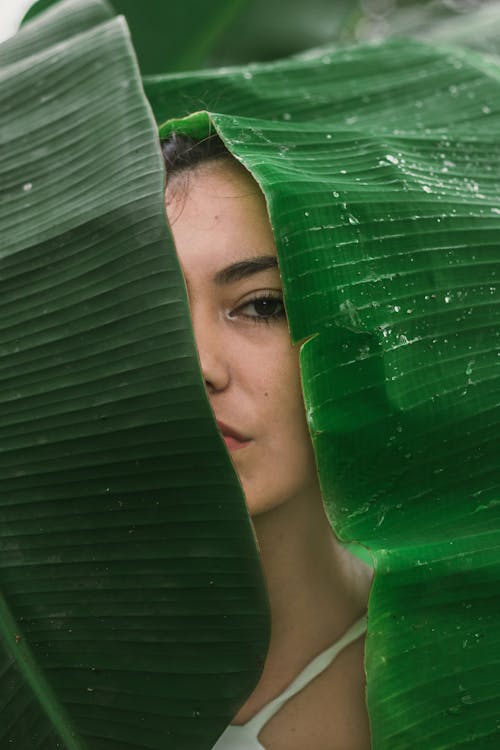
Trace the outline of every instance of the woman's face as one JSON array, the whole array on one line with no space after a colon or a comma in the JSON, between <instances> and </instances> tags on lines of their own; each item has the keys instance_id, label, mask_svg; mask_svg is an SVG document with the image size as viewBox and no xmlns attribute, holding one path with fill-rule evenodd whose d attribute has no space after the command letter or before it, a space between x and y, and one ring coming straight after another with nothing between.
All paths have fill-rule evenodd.
<instances>
[{"instance_id":1,"label":"woman's face","mask_svg":"<svg viewBox=\"0 0 500 750\"><path fill-rule=\"evenodd\" d=\"M209 400L244 490L250 515L255 515L271 509L285 501L318 491L317 476L301 393L297 347L291 345L282 299L282 291L274 240L263 195L254 179L238 163L225 161L212 161L174 176L167 186L166 197L167 215L186 282L196 343Z\"/></svg>"}]
</instances>

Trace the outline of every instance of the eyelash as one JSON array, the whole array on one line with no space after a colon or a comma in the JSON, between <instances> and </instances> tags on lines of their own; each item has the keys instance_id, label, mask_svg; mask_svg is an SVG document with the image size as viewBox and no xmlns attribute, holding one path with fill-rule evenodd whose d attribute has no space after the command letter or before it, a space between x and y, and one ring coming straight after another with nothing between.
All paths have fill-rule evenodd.
<instances>
[{"instance_id":1,"label":"eyelash","mask_svg":"<svg viewBox=\"0 0 500 750\"><path fill-rule=\"evenodd\" d=\"M266 325L283 320L286 316L285 309L283 303L282 295L275 293L265 292L256 295L252 298L248 300L233 311L230 315L230 317L234 317L238 315L256 324L264 323ZM240 312L248 306L259 302L260 301L267 301L279 303L278 311L266 316L256 315L250 315Z\"/></svg>"}]
</instances>

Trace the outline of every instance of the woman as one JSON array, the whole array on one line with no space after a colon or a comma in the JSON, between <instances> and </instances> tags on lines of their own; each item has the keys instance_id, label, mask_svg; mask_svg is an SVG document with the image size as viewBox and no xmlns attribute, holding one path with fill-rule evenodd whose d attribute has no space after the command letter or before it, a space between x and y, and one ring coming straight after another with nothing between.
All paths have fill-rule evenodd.
<instances>
[{"instance_id":1,"label":"woman","mask_svg":"<svg viewBox=\"0 0 500 750\"><path fill-rule=\"evenodd\" d=\"M333 536L324 510L302 398L297 347L290 343L274 240L263 194L251 174L234 159L216 136L200 142L175 134L162 144L167 173L166 211L186 283L201 368L212 409L240 480L255 531L268 590L271 612L271 640L263 672L255 689L215 747L219 750L295 750L306 746L311 750L360 750L371 747L364 693L364 647L365 615L371 580L371 569L345 550Z\"/></svg>"}]
</instances>

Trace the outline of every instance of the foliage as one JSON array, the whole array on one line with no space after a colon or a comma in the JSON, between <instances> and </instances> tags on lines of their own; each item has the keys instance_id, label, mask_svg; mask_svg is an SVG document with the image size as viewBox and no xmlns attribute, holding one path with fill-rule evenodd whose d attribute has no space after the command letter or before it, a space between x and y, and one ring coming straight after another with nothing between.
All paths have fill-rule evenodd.
<instances>
[{"instance_id":1,"label":"foliage","mask_svg":"<svg viewBox=\"0 0 500 750\"><path fill-rule=\"evenodd\" d=\"M267 623L256 556L242 500L213 425L199 376L182 283L165 228L159 155L124 25L101 0L72 0L35 20L0 50L5 123L2 132L3 235L2 278L5 427L4 431L1 577L4 693L2 743L37 748L207 748L256 680L263 655ZM367 662L369 700L375 750L496 748L498 744L498 479L495 469L495 267L499 230L499 67L495 60L451 49L398 41L374 46L319 50L287 61L189 74L144 76L144 87L158 122L202 109L210 112L175 124L203 135L215 127L267 192L280 258L293 337L301 342L304 391L328 511L337 532L372 548L377 571L370 604ZM473 46L481 36L486 10L493 30L500 16L487 7L469 16L457 14L452 34ZM337 44L361 28L347 14L335 30ZM195 61L220 38L215 34L186 58ZM178 50L167 66L181 68ZM444 35L439 24L426 35ZM172 26L180 44L184 30Z\"/></svg>"},{"instance_id":2,"label":"foliage","mask_svg":"<svg viewBox=\"0 0 500 750\"><path fill-rule=\"evenodd\" d=\"M167 230L163 204L163 176L156 129L144 96L125 24L98 2L70 2L43 15L1 47L1 249L0 267L1 335L0 546L0 747L27 750L203 749L211 746L254 684L266 652L267 616L255 545L241 492L213 419L199 373L182 278Z\"/></svg>"},{"instance_id":3,"label":"foliage","mask_svg":"<svg viewBox=\"0 0 500 750\"><path fill-rule=\"evenodd\" d=\"M371 549L377 570L370 600L367 651L368 696L374 750L494 748L499 742L497 661L500 610L496 596L499 580L498 369L495 341L498 332L497 251L500 229L500 146L497 135L500 122L499 62L458 50L398 41L307 55L300 59L227 70L155 78L146 88L159 120L205 106L213 110L166 122L159 132L184 131L202 138L215 129L259 182L266 195L277 244L291 334L296 343L302 341L301 360L305 400L325 500L334 529L345 539L357 541Z\"/></svg>"},{"instance_id":4,"label":"foliage","mask_svg":"<svg viewBox=\"0 0 500 750\"><path fill-rule=\"evenodd\" d=\"M306 3L301 0L212 0L208 3L203 0L185 0L181 3L168 3L163 0L149 0L142 4L133 0L106 0L109 7L126 16L143 75L194 69L201 67L239 64L274 60L322 45L347 45L362 41L375 41L394 36L414 36L431 41L455 42L488 52L499 52L500 10L496 0L334 0L310 0ZM27 21L59 0L37 0L25 16Z\"/></svg>"}]
</instances>

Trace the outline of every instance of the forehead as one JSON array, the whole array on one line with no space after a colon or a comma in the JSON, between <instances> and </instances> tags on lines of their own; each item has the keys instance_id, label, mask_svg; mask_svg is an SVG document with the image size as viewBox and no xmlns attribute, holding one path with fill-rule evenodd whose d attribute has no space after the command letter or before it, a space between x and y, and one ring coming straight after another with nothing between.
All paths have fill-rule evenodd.
<instances>
[{"instance_id":1,"label":"forehead","mask_svg":"<svg viewBox=\"0 0 500 750\"><path fill-rule=\"evenodd\" d=\"M247 171L236 162L219 161L207 163L180 173L167 183L166 196L167 214L179 258L184 269L189 273L204 271L210 273L225 265L256 256L276 254L274 239L268 216L265 199L257 183Z\"/></svg>"}]
</instances>

